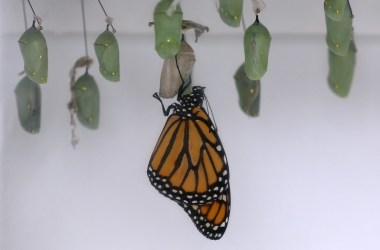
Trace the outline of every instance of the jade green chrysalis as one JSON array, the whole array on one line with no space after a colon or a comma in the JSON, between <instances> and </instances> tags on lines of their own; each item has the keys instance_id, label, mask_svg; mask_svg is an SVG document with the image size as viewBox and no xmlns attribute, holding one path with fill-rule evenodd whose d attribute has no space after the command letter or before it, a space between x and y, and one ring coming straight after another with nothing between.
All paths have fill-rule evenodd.
<instances>
[{"instance_id":1,"label":"jade green chrysalis","mask_svg":"<svg viewBox=\"0 0 380 250\"><path fill-rule=\"evenodd\" d=\"M48 51L46 42L45 38L40 30L38 30L34 25L25 31L18 41L24 61L24 69L26 74L29 78L37 83L47 83L48 67Z\"/></svg>"},{"instance_id":2,"label":"jade green chrysalis","mask_svg":"<svg viewBox=\"0 0 380 250\"><path fill-rule=\"evenodd\" d=\"M325 15L327 31L326 41L330 50L336 54L344 57L347 53L350 42L351 35L352 31L352 21L353 17L350 8L347 3L344 13L343 18L339 21L335 21L326 15Z\"/></svg>"},{"instance_id":3,"label":"jade green chrysalis","mask_svg":"<svg viewBox=\"0 0 380 250\"><path fill-rule=\"evenodd\" d=\"M88 128L93 129L98 129L99 119L100 102L99 91L97 85L93 77L87 73L85 74L78 78L72 88L72 91L74 95L74 98L77 109L77 117L81 124Z\"/></svg>"},{"instance_id":4,"label":"jade green chrysalis","mask_svg":"<svg viewBox=\"0 0 380 250\"><path fill-rule=\"evenodd\" d=\"M160 57L164 59L172 57L176 55L180 47L181 38L182 16L182 11L179 3L173 13L167 13L173 2L173 0L161 0L156 6L154 12L154 18L155 40L155 48Z\"/></svg>"},{"instance_id":5,"label":"jade green chrysalis","mask_svg":"<svg viewBox=\"0 0 380 250\"><path fill-rule=\"evenodd\" d=\"M253 117L257 117L259 115L260 103L260 80L252 80L248 78L245 72L244 67L244 62L239 68L235 74L234 77L239 96L239 102L240 106L244 113L245 113L249 116Z\"/></svg>"},{"instance_id":6,"label":"jade green chrysalis","mask_svg":"<svg viewBox=\"0 0 380 250\"><path fill-rule=\"evenodd\" d=\"M223 21L223 22L232 27L239 27L240 25L242 13L243 5L243 0L219 0L219 7L218 11L220 16Z\"/></svg>"},{"instance_id":7,"label":"jade green chrysalis","mask_svg":"<svg viewBox=\"0 0 380 250\"><path fill-rule=\"evenodd\" d=\"M19 120L21 125L27 132L32 133L38 133L40 129L41 111L41 93L40 86L29 78L26 75L18 84L16 87L15 92L17 104L18 114Z\"/></svg>"},{"instance_id":8,"label":"jade green chrysalis","mask_svg":"<svg viewBox=\"0 0 380 250\"><path fill-rule=\"evenodd\" d=\"M351 40L348 52L346 56L341 56L337 55L329 50L329 72L328 79L329 85L332 91L337 95L341 97L345 97L348 96L352 82L355 68L356 56L356 48L353 40Z\"/></svg>"},{"instance_id":9,"label":"jade green chrysalis","mask_svg":"<svg viewBox=\"0 0 380 250\"><path fill-rule=\"evenodd\" d=\"M118 43L115 36L112 32L107 29L106 31L99 35L94 44L95 50L99 64L99 69L102 75L108 80L114 82L119 82L120 78L119 50Z\"/></svg>"},{"instance_id":10,"label":"jade green chrysalis","mask_svg":"<svg viewBox=\"0 0 380 250\"><path fill-rule=\"evenodd\" d=\"M260 23L256 15L256 20L246 31L244 37L245 64L245 71L249 79L254 80L260 80L262 76L266 73L267 69L269 53L271 38L271 36L268 30L264 25Z\"/></svg>"},{"instance_id":11,"label":"jade green chrysalis","mask_svg":"<svg viewBox=\"0 0 380 250\"><path fill-rule=\"evenodd\" d=\"M326 16L336 21L338 21L342 20L347 3L347 0L325 0L324 3L324 9Z\"/></svg>"}]
</instances>

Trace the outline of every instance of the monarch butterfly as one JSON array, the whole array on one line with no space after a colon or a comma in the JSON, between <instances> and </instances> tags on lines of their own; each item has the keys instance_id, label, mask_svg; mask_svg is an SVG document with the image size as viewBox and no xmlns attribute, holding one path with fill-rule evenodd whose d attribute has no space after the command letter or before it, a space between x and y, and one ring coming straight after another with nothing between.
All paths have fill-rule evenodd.
<instances>
[{"instance_id":1,"label":"monarch butterfly","mask_svg":"<svg viewBox=\"0 0 380 250\"><path fill-rule=\"evenodd\" d=\"M99 62L99 68L100 72L103 76L105 78L110 81L115 82L120 81L120 75L119 54L119 50L118 43L115 36L112 32L107 29L107 30L100 34L96 40L94 44L95 51Z\"/></svg>"},{"instance_id":2,"label":"monarch butterfly","mask_svg":"<svg viewBox=\"0 0 380 250\"><path fill-rule=\"evenodd\" d=\"M38 83L47 83L48 67L48 53L47 44L44 36L41 31L36 28L33 23L33 26L26 30L20 38L18 42L19 42L20 49L24 60L24 67L26 75L32 80Z\"/></svg>"},{"instance_id":3,"label":"monarch butterfly","mask_svg":"<svg viewBox=\"0 0 380 250\"><path fill-rule=\"evenodd\" d=\"M98 87L93 77L87 73L78 78L74 85L72 87L72 91L74 95L75 102L77 109L77 117L81 124L88 128L93 129L97 129L99 122L99 111L100 109L99 104L100 100Z\"/></svg>"},{"instance_id":4,"label":"monarch butterfly","mask_svg":"<svg viewBox=\"0 0 380 250\"><path fill-rule=\"evenodd\" d=\"M337 55L330 50L329 51L329 71L328 80L330 88L335 94L341 97L345 97L348 96L352 82L354 73L356 58L356 48L353 39L351 40L348 52L346 56L341 56Z\"/></svg>"},{"instance_id":5,"label":"monarch butterfly","mask_svg":"<svg viewBox=\"0 0 380 250\"><path fill-rule=\"evenodd\" d=\"M271 36L268 30L264 25L260 23L257 14L256 17L256 21L250 26L248 28L245 33L244 38L245 64L245 72L249 79L254 80L260 80L262 76L266 73L268 64L269 48L270 48Z\"/></svg>"},{"instance_id":6,"label":"monarch butterfly","mask_svg":"<svg viewBox=\"0 0 380 250\"><path fill-rule=\"evenodd\" d=\"M181 32L182 18L183 14L179 3L175 10L170 17L167 13L167 11L171 6L173 4L173 0L161 0L156 6L154 12L154 18L155 40L155 48L160 57L164 59L172 57L176 55L180 47L181 37Z\"/></svg>"},{"instance_id":7,"label":"monarch butterfly","mask_svg":"<svg viewBox=\"0 0 380 250\"><path fill-rule=\"evenodd\" d=\"M190 84L183 84L179 91L177 99L179 103L172 103L166 110L157 92L153 96L161 102L164 115L169 116L158 140L149 162L147 173L151 184L163 195L177 202L189 215L200 232L205 236L211 239L219 239L223 234L228 221L230 207L229 182L229 171L227 159L216 128L202 105L205 98L204 87L194 86L191 93L183 94Z\"/></svg>"},{"instance_id":8,"label":"monarch butterfly","mask_svg":"<svg viewBox=\"0 0 380 250\"><path fill-rule=\"evenodd\" d=\"M241 19L243 6L243 0L219 0L219 7L218 11L220 16L223 21L223 22L232 27L239 27Z\"/></svg>"},{"instance_id":9,"label":"monarch butterfly","mask_svg":"<svg viewBox=\"0 0 380 250\"><path fill-rule=\"evenodd\" d=\"M28 132L33 133L38 133L40 129L41 111L41 93L40 86L26 76L18 83L18 84L15 90L18 111L18 115L21 126Z\"/></svg>"},{"instance_id":10,"label":"monarch butterfly","mask_svg":"<svg viewBox=\"0 0 380 250\"><path fill-rule=\"evenodd\" d=\"M353 16L349 4L346 4L343 15L342 19L339 21L332 20L326 13L325 16L327 30L326 41L330 50L336 54L342 56L347 55L348 50L352 33L352 26Z\"/></svg>"}]
</instances>

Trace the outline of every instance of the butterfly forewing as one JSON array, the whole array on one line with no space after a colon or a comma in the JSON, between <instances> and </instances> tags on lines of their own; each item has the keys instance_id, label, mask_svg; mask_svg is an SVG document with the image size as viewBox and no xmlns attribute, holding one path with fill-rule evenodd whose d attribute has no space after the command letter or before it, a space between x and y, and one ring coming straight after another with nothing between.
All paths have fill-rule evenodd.
<instances>
[{"instance_id":1,"label":"butterfly forewing","mask_svg":"<svg viewBox=\"0 0 380 250\"><path fill-rule=\"evenodd\" d=\"M202 107L195 107L192 111L192 116L181 117L175 114L169 116L151 157L148 169L148 175L152 184L159 192L176 201L180 201L190 204L203 204L218 198L222 192L228 185L228 163L220 140L208 115Z\"/></svg>"}]
</instances>

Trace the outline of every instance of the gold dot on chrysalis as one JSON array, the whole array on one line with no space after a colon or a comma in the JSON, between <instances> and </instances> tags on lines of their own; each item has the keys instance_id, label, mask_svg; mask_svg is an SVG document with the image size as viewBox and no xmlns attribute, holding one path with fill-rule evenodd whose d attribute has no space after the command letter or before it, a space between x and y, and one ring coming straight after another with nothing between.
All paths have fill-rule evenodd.
<instances>
[{"instance_id":1,"label":"gold dot on chrysalis","mask_svg":"<svg viewBox=\"0 0 380 250\"><path fill-rule=\"evenodd\" d=\"M254 89L250 89L251 94L254 94Z\"/></svg>"},{"instance_id":2,"label":"gold dot on chrysalis","mask_svg":"<svg viewBox=\"0 0 380 250\"><path fill-rule=\"evenodd\" d=\"M341 12L337 9L336 12L338 14Z\"/></svg>"},{"instance_id":3,"label":"gold dot on chrysalis","mask_svg":"<svg viewBox=\"0 0 380 250\"><path fill-rule=\"evenodd\" d=\"M263 50L260 50L260 54L262 55L263 54Z\"/></svg>"},{"instance_id":4,"label":"gold dot on chrysalis","mask_svg":"<svg viewBox=\"0 0 380 250\"><path fill-rule=\"evenodd\" d=\"M40 55L39 58L42 59L42 55Z\"/></svg>"},{"instance_id":5,"label":"gold dot on chrysalis","mask_svg":"<svg viewBox=\"0 0 380 250\"><path fill-rule=\"evenodd\" d=\"M36 74L36 72L32 72L32 75L35 76Z\"/></svg>"},{"instance_id":6,"label":"gold dot on chrysalis","mask_svg":"<svg viewBox=\"0 0 380 250\"><path fill-rule=\"evenodd\" d=\"M26 109L31 110L31 106L28 102L27 107L28 108Z\"/></svg>"},{"instance_id":7,"label":"gold dot on chrysalis","mask_svg":"<svg viewBox=\"0 0 380 250\"><path fill-rule=\"evenodd\" d=\"M85 87L81 87L81 90L86 91L88 89Z\"/></svg>"},{"instance_id":8,"label":"gold dot on chrysalis","mask_svg":"<svg viewBox=\"0 0 380 250\"><path fill-rule=\"evenodd\" d=\"M169 37L166 41L167 43L171 43L172 41Z\"/></svg>"},{"instance_id":9,"label":"gold dot on chrysalis","mask_svg":"<svg viewBox=\"0 0 380 250\"><path fill-rule=\"evenodd\" d=\"M94 121L93 120L92 117L89 117L88 120L90 122Z\"/></svg>"},{"instance_id":10,"label":"gold dot on chrysalis","mask_svg":"<svg viewBox=\"0 0 380 250\"><path fill-rule=\"evenodd\" d=\"M335 87L335 89L339 89L339 84L336 84Z\"/></svg>"},{"instance_id":11,"label":"gold dot on chrysalis","mask_svg":"<svg viewBox=\"0 0 380 250\"><path fill-rule=\"evenodd\" d=\"M339 48L340 47L339 43L336 43L336 48Z\"/></svg>"},{"instance_id":12,"label":"gold dot on chrysalis","mask_svg":"<svg viewBox=\"0 0 380 250\"><path fill-rule=\"evenodd\" d=\"M112 75L115 76L117 74L114 72L112 72Z\"/></svg>"}]
</instances>

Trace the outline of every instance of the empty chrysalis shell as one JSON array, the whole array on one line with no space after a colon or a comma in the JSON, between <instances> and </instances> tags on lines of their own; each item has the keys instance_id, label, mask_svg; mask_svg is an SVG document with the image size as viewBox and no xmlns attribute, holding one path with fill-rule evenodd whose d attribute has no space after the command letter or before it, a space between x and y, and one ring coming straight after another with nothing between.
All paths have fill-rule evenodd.
<instances>
[{"instance_id":1,"label":"empty chrysalis shell","mask_svg":"<svg viewBox=\"0 0 380 250\"><path fill-rule=\"evenodd\" d=\"M249 79L254 80L260 80L262 76L266 73L268 64L269 50L270 48L271 36L267 28L259 22L257 17L256 20L246 31L244 37L245 64L245 71Z\"/></svg>"},{"instance_id":2,"label":"empty chrysalis shell","mask_svg":"<svg viewBox=\"0 0 380 250\"><path fill-rule=\"evenodd\" d=\"M72 91L74 95L74 98L77 109L77 117L81 124L88 128L93 129L98 129L99 119L100 102L99 91L97 85L93 77L87 73L85 74L78 78L72 88Z\"/></svg>"},{"instance_id":3,"label":"empty chrysalis shell","mask_svg":"<svg viewBox=\"0 0 380 250\"><path fill-rule=\"evenodd\" d=\"M173 0L161 0L156 6L154 12L154 18L155 40L155 48L160 57L164 59L172 57L176 55L179 49L181 40L182 10L179 4L178 4L175 10L170 17L167 12L167 11L173 2Z\"/></svg>"},{"instance_id":4,"label":"empty chrysalis shell","mask_svg":"<svg viewBox=\"0 0 380 250\"><path fill-rule=\"evenodd\" d=\"M159 95L163 98L173 98L177 93L180 87L183 83L182 81L188 82L191 75L195 61L195 57L194 52L190 45L186 41L182 40L179 51L176 56L168 59L165 59L163 65L161 73L160 86ZM178 62L178 68L176 67Z\"/></svg>"},{"instance_id":5,"label":"empty chrysalis shell","mask_svg":"<svg viewBox=\"0 0 380 250\"><path fill-rule=\"evenodd\" d=\"M260 105L260 80L252 80L248 78L245 72L244 67L244 62L239 68L235 74L234 77L239 96L239 102L240 106L244 113L245 113L249 116L253 117L257 117L259 115Z\"/></svg>"},{"instance_id":6,"label":"empty chrysalis shell","mask_svg":"<svg viewBox=\"0 0 380 250\"><path fill-rule=\"evenodd\" d=\"M347 3L344 13L343 18L339 21L335 21L326 15L325 15L327 31L326 41L330 50L336 54L344 57L347 53L350 42L352 30L352 21L353 17L350 8Z\"/></svg>"},{"instance_id":7,"label":"empty chrysalis shell","mask_svg":"<svg viewBox=\"0 0 380 250\"><path fill-rule=\"evenodd\" d=\"M40 30L33 26L25 31L18 41L24 61L24 69L26 74L29 78L37 83L47 83L48 67L48 55L47 44L45 38Z\"/></svg>"},{"instance_id":8,"label":"empty chrysalis shell","mask_svg":"<svg viewBox=\"0 0 380 250\"><path fill-rule=\"evenodd\" d=\"M356 48L353 40L351 39L350 45L346 56L341 56L337 55L330 50L329 51L329 69L328 82L331 89L335 94L341 97L347 97L349 93L353 78L355 68L356 56Z\"/></svg>"},{"instance_id":9,"label":"empty chrysalis shell","mask_svg":"<svg viewBox=\"0 0 380 250\"><path fill-rule=\"evenodd\" d=\"M118 43L115 36L112 32L107 29L106 31L99 35L94 44L96 54L99 64L99 69L101 74L109 81L116 82L120 81L120 75L119 52L119 48Z\"/></svg>"},{"instance_id":10,"label":"empty chrysalis shell","mask_svg":"<svg viewBox=\"0 0 380 250\"><path fill-rule=\"evenodd\" d=\"M29 133L38 133L40 129L41 111L41 93L40 86L29 78L26 75L18 84L15 89L16 100L17 102L18 115L21 126Z\"/></svg>"},{"instance_id":11,"label":"empty chrysalis shell","mask_svg":"<svg viewBox=\"0 0 380 250\"><path fill-rule=\"evenodd\" d=\"M242 13L243 5L243 0L219 0L219 7L218 11L220 16L223 21L223 22L232 27L239 27L240 25Z\"/></svg>"},{"instance_id":12,"label":"empty chrysalis shell","mask_svg":"<svg viewBox=\"0 0 380 250\"><path fill-rule=\"evenodd\" d=\"M336 21L338 21L342 20L347 3L347 0L325 0L324 3L324 9L326 16Z\"/></svg>"}]
</instances>

